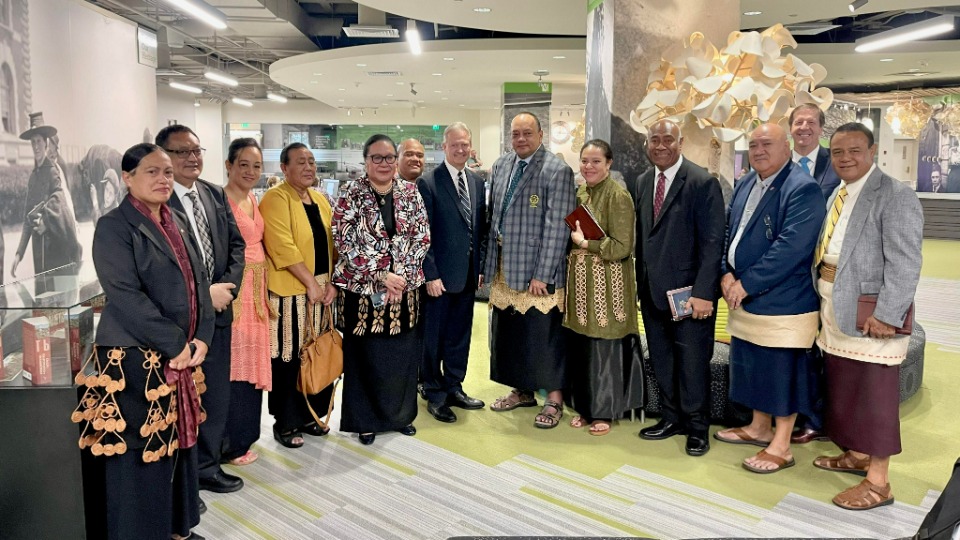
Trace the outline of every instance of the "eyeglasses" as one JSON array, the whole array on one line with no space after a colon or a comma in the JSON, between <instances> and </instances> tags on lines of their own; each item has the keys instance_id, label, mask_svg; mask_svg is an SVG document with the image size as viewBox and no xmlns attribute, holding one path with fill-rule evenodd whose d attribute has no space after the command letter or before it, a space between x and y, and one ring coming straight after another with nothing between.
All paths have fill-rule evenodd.
<instances>
[{"instance_id":1,"label":"eyeglasses","mask_svg":"<svg viewBox=\"0 0 960 540\"><path fill-rule=\"evenodd\" d=\"M205 148L199 147L198 148L181 150L165 149L165 151L176 156L181 159L186 159L192 154L199 158L202 157L206 150Z\"/></svg>"},{"instance_id":2,"label":"eyeglasses","mask_svg":"<svg viewBox=\"0 0 960 540\"><path fill-rule=\"evenodd\" d=\"M397 160L397 155L370 155L368 157L372 163L376 164L380 164L384 162L388 164L394 164Z\"/></svg>"}]
</instances>

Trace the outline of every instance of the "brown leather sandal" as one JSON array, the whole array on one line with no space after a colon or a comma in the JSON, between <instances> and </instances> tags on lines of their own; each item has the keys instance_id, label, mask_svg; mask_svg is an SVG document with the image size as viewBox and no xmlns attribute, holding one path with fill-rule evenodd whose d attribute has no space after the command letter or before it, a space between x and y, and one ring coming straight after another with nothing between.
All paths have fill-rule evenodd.
<instances>
[{"instance_id":1,"label":"brown leather sandal","mask_svg":"<svg viewBox=\"0 0 960 540\"><path fill-rule=\"evenodd\" d=\"M535 407L537 402L534 396L530 394L525 394L515 388L508 394L498 398L490 406L491 410L498 412L504 412L513 410L519 407Z\"/></svg>"},{"instance_id":2,"label":"brown leather sandal","mask_svg":"<svg viewBox=\"0 0 960 540\"><path fill-rule=\"evenodd\" d=\"M545 401L540 413L536 416L534 424L536 428L549 429L556 427L563 415L563 409L561 404L549 399ZM548 412L548 409L553 409L552 413Z\"/></svg>"},{"instance_id":3,"label":"brown leather sandal","mask_svg":"<svg viewBox=\"0 0 960 540\"><path fill-rule=\"evenodd\" d=\"M828 471L849 473L861 476L866 476L870 461L869 456L864 458L857 458L848 452L845 452L837 456L820 456L815 459L813 463L815 467Z\"/></svg>"},{"instance_id":4,"label":"brown leather sandal","mask_svg":"<svg viewBox=\"0 0 960 540\"><path fill-rule=\"evenodd\" d=\"M878 486L865 479L861 483L845 490L833 498L832 502L839 507L850 510L858 511L867 510L882 506L888 505L894 503L894 499L889 482L884 486Z\"/></svg>"}]
</instances>

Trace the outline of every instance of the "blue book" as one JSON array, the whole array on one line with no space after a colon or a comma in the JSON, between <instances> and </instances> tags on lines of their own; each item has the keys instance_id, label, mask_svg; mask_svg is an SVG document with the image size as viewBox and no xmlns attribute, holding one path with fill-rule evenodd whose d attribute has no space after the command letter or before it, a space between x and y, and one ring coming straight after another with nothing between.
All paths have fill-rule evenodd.
<instances>
[{"instance_id":1,"label":"blue book","mask_svg":"<svg viewBox=\"0 0 960 540\"><path fill-rule=\"evenodd\" d=\"M682 288L674 289L666 292L666 294L672 315L672 320L677 321L681 320L692 315L693 310L689 301L692 295L692 286L688 286Z\"/></svg>"}]
</instances>

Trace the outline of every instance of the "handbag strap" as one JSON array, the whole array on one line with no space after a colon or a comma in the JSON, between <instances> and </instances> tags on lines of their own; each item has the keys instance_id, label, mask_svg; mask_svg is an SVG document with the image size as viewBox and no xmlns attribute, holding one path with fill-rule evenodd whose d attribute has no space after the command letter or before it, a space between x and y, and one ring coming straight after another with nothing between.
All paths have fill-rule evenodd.
<instances>
[{"instance_id":1,"label":"handbag strap","mask_svg":"<svg viewBox=\"0 0 960 540\"><path fill-rule=\"evenodd\" d=\"M318 424L324 429L328 429L328 423L322 421L314 410L309 401L307 392L306 392L305 387L302 392L308 409L310 413ZM337 387L342 378L342 374L333 382L333 386L327 412L325 416L329 420L333 408Z\"/></svg>"},{"instance_id":2,"label":"handbag strap","mask_svg":"<svg viewBox=\"0 0 960 540\"><path fill-rule=\"evenodd\" d=\"M306 302L306 308L305 325L307 326L306 333L301 328L301 332L304 337L302 342L302 346L312 342L316 335L313 322L314 316L313 305L307 297Z\"/></svg>"}]
</instances>

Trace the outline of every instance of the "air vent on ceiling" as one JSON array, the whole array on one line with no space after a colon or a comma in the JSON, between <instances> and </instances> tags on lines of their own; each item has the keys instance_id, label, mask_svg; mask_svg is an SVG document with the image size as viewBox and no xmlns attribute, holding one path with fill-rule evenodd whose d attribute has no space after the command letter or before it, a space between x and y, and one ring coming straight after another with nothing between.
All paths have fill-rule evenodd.
<instances>
[{"instance_id":1,"label":"air vent on ceiling","mask_svg":"<svg viewBox=\"0 0 960 540\"><path fill-rule=\"evenodd\" d=\"M355 24L343 28L344 33L349 37L364 38L399 38L399 33L397 29L391 26L376 26Z\"/></svg>"},{"instance_id":2,"label":"air vent on ceiling","mask_svg":"<svg viewBox=\"0 0 960 540\"><path fill-rule=\"evenodd\" d=\"M373 77L398 77L402 76L402 73L398 71L368 71L366 75Z\"/></svg>"},{"instance_id":3,"label":"air vent on ceiling","mask_svg":"<svg viewBox=\"0 0 960 540\"><path fill-rule=\"evenodd\" d=\"M817 35L821 33L841 26L841 25L825 23L797 23L793 24L787 25L787 29L794 35Z\"/></svg>"}]
</instances>

